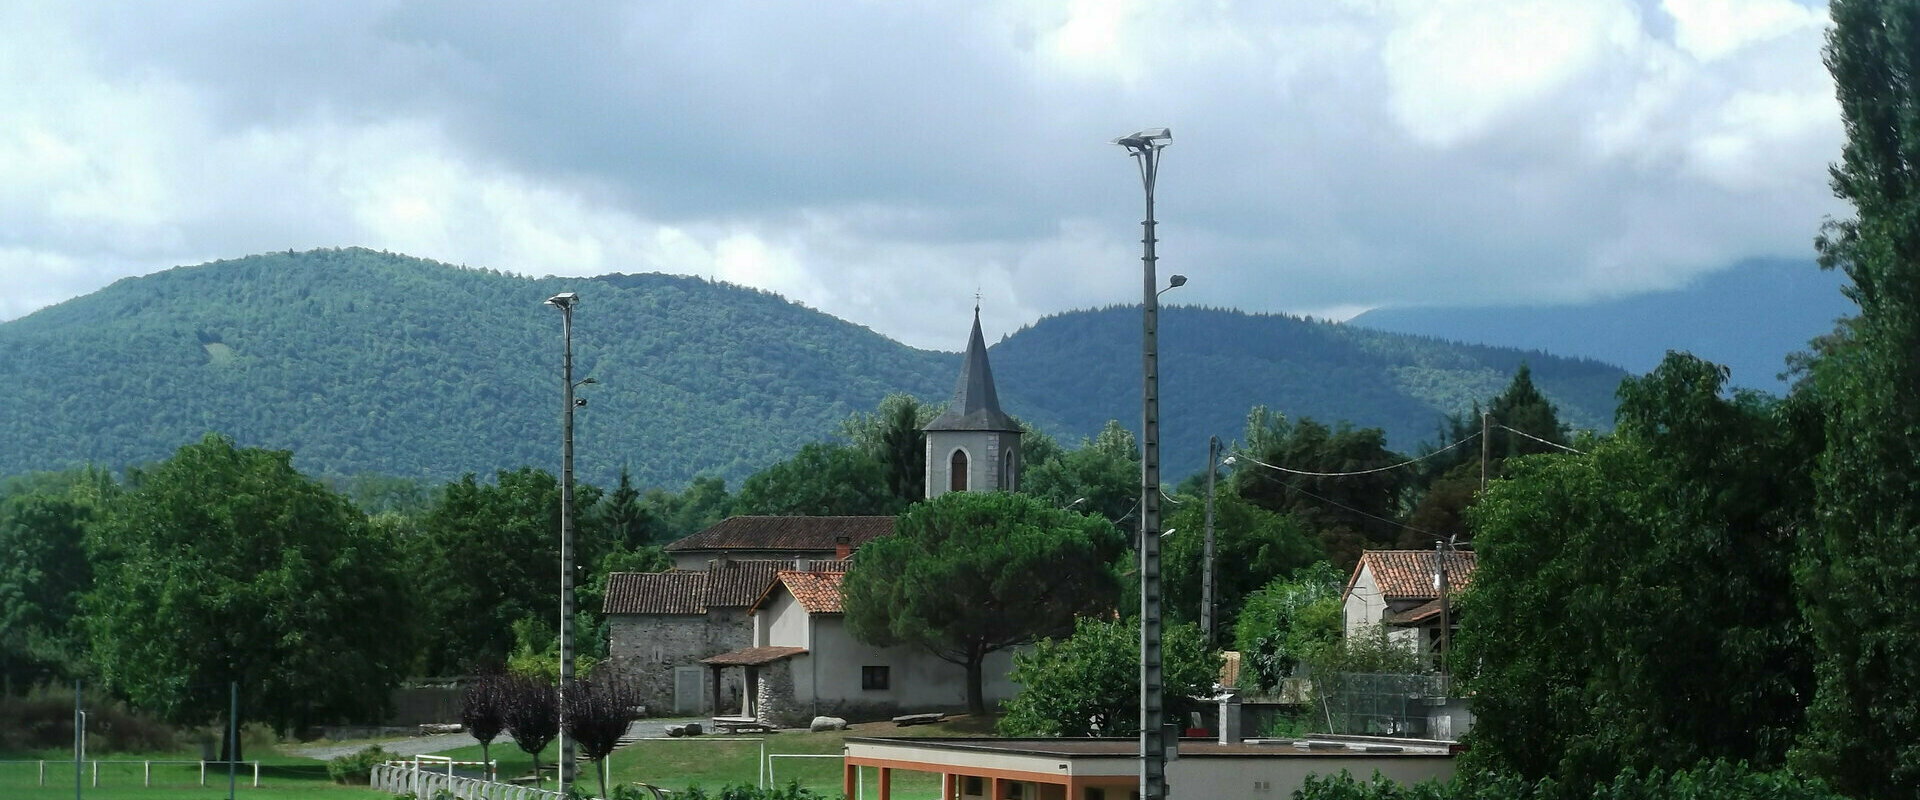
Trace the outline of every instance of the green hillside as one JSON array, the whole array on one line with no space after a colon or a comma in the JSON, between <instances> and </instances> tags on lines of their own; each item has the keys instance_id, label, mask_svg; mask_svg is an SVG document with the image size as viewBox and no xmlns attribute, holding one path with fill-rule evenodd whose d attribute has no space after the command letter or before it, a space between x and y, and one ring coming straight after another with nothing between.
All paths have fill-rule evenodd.
<instances>
[{"instance_id":1,"label":"green hillside","mask_svg":"<svg viewBox=\"0 0 1920 800\"><path fill-rule=\"evenodd\" d=\"M743 476L827 435L851 412L871 410L886 393L905 391L938 402L950 392L958 356L909 348L866 329L756 290L661 274L533 279L358 249L258 255L133 278L0 326L0 474L94 463L116 467L156 459L214 429L245 445L290 449L308 473L341 476L369 472L442 480L526 464L552 469L558 464L560 319L542 300L566 290L583 297L575 318L576 378L595 377L577 421L579 467L584 480L606 483L627 463L641 484L677 487L696 474ZM1169 476L1199 469L1208 433L1236 436L1249 406L1260 402L1290 414L1382 426L1400 448L1431 437L1440 414L1496 394L1521 359L1577 426L1604 426L1619 369L1506 349L1462 346L1291 318L1194 309L1169 309L1163 323L1164 419ZM1109 418L1138 425L1138 310L1113 308L1049 316L992 349L996 373L1007 410L1070 440L1094 431ZM955 319L954 344L962 344L967 320Z\"/></svg>"}]
</instances>

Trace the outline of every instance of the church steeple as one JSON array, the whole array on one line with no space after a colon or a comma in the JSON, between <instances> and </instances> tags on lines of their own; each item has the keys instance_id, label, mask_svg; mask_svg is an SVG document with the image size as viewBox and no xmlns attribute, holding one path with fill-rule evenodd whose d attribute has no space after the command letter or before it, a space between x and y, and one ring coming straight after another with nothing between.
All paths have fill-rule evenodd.
<instances>
[{"instance_id":1,"label":"church steeple","mask_svg":"<svg viewBox=\"0 0 1920 800\"><path fill-rule=\"evenodd\" d=\"M1000 407L980 323L979 308L976 304L973 323L956 390L947 410L923 429L927 433L926 486L928 499L950 491L1015 490L1020 463L1020 426Z\"/></svg>"},{"instance_id":2,"label":"church steeple","mask_svg":"<svg viewBox=\"0 0 1920 800\"><path fill-rule=\"evenodd\" d=\"M1019 431L1018 425L1000 408L979 318L979 309L977 305L967 348L963 356L960 376L954 395L945 413L927 425L925 431Z\"/></svg>"}]
</instances>

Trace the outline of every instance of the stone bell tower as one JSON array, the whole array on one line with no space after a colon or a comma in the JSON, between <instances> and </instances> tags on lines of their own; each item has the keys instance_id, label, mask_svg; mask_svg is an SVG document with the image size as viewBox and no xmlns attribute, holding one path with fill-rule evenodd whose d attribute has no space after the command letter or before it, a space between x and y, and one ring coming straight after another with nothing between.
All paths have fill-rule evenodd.
<instances>
[{"instance_id":1,"label":"stone bell tower","mask_svg":"<svg viewBox=\"0 0 1920 800\"><path fill-rule=\"evenodd\" d=\"M926 434L926 497L930 499L951 491L1016 490L1021 463L1019 426L999 406L976 305L971 335L963 359L957 388L946 412L923 428Z\"/></svg>"}]
</instances>

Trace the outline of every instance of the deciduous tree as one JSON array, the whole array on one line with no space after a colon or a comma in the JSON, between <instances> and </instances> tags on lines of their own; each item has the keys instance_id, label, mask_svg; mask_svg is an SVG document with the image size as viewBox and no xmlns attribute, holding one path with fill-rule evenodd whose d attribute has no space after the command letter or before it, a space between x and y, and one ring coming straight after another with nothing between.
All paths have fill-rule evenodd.
<instances>
[{"instance_id":1,"label":"deciduous tree","mask_svg":"<svg viewBox=\"0 0 1920 800\"><path fill-rule=\"evenodd\" d=\"M1032 649L1016 654L1012 680L1021 686L1021 692L1009 702L997 728L1004 736L1130 736L1139 733L1140 659L1140 630L1138 618L1113 620L1084 617L1078 620L1071 637L1041 640ZM1164 630L1163 649L1166 706L1170 719L1183 720L1188 711L1198 710L1212 694L1222 661L1220 652L1207 648L1195 624L1168 625Z\"/></svg>"},{"instance_id":2,"label":"deciduous tree","mask_svg":"<svg viewBox=\"0 0 1920 800\"><path fill-rule=\"evenodd\" d=\"M241 713L284 730L315 721L344 717L375 719L387 703L387 692L404 673L412 644L402 621L411 613L393 547L369 532L365 517L344 498L291 468L289 452L238 448L227 438L210 435L152 467L131 473L128 488L90 530L89 545L102 567L93 589L83 600L94 660L105 681L140 706L178 723L206 723L227 710L229 681L239 683Z\"/></svg>"}]
</instances>

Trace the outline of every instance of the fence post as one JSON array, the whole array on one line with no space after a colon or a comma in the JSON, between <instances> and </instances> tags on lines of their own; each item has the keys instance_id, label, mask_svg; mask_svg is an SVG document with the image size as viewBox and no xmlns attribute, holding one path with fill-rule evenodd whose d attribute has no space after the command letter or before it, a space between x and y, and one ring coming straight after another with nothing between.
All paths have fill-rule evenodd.
<instances>
[{"instance_id":1,"label":"fence post","mask_svg":"<svg viewBox=\"0 0 1920 800\"><path fill-rule=\"evenodd\" d=\"M151 760L143 761L143 787L150 788L151 784Z\"/></svg>"},{"instance_id":2,"label":"fence post","mask_svg":"<svg viewBox=\"0 0 1920 800\"><path fill-rule=\"evenodd\" d=\"M260 763L257 759L252 766L254 766L253 787L257 789L259 785Z\"/></svg>"}]
</instances>

